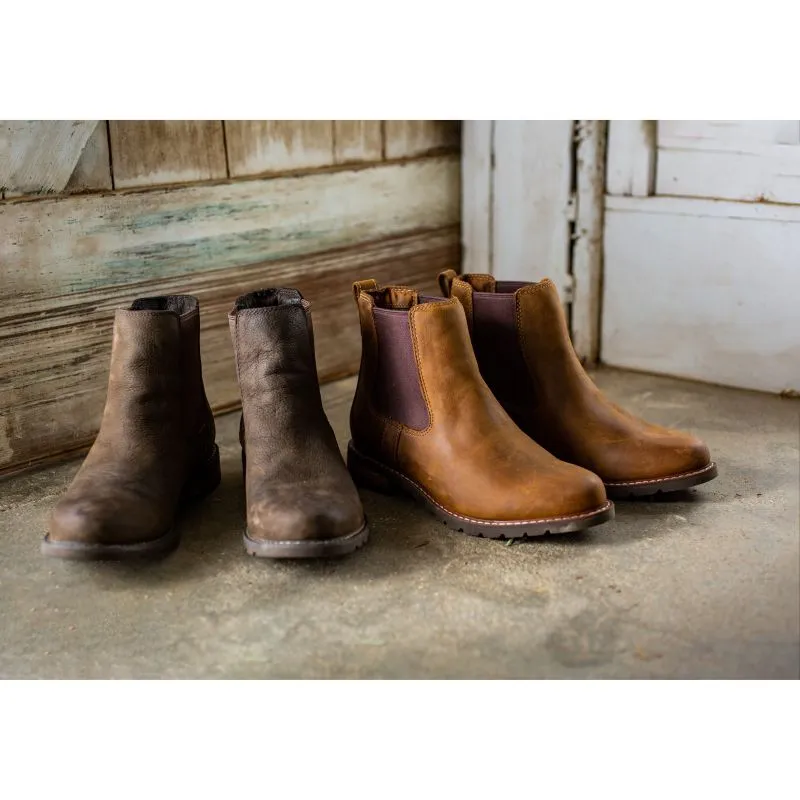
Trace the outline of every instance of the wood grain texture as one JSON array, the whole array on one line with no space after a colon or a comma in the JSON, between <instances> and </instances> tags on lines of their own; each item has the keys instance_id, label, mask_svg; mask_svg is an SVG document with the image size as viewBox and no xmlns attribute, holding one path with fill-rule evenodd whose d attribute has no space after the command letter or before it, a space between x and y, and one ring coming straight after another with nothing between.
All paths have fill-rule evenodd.
<instances>
[{"instance_id":1,"label":"wood grain texture","mask_svg":"<svg viewBox=\"0 0 800 800\"><path fill-rule=\"evenodd\" d=\"M154 279L145 285L113 287L69 298L70 303L30 324L17 325L7 317L0 326L3 379L0 383L0 475L17 472L28 467L82 452L91 444L101 417L106 391L113 309L138 297L191 291L201 302L203 370L208 396L216 413L236 408L240 401L226 315L237 295L266 286L296 286L312 304L318 367L321 380L329 380L356 372L360 356L360 333L352 297L352 281L372 276L381 283L400 282L435 294L437 272L459 262L459 226L453 225L436 230L376 241L306 257L286 259L202 273L187 280L185 276Z\"/></svg>"},{"instance_id":2,"label":"wood grain texture","mask_svg":"<svg viewBox=\"0 0 800 800\"><path fill-rule=\"evenodd\" d=\"M648 120L613 120L609 123L606 186L607 194L625 196L648 196L654 193L656 162L656 122Z\"/></svg>"},{"instance_id":3,"label":"wood grain texture","mask_svg":"<svg viewBox=\"0 0 800 800\"><path fill-rule=\"evenodd\" d=\"M658 138L660 147L662 139L681 139L685 141L696 141L760 144L800 144L800 121L794 120L703 121L697 120L663 120L658 122Z\"/></svg>"},{"instance_id":4,"label":"wood grain texture","mask_svg":"<svg viewBox=\"0 0 800 800\"><path fill-rule=\"evenodd\" d=\"M460 141L460 122L452 120L386 120L385 125L385 154L387 158L401 158L422 155L437 151L454 150L458 148Z\"/></svg>"},{"instance_id":5,"label":"wood grain texture","mask_svg":"<svg viewBox=\"0 0 800 800\"><path fill-rule=\"evenodd\" d=\"M495 122L491 120L464 120L462 131L462 213L463 273L491 273L493 268L492 249L493 173L492 166L493 130Z\"/></svg>"},{"instance_id":6,"label":"wood grain texture","mask_svg":"<svg viewBox=\"0 0 800 800\"><path fill-rule=\"evenodd\" d=\"M325 250L422 228L435 228L456 223L459 217L459 162L454 155L401 164L383 164L370 168L222 184L102 196L91 195L42 200L34 204L6 204L0 208L0 300L25 298L29 313L57 309L60 298L121 285L146 284L156 278L180 276ZM5 311L0 307L0 325Z\"/></svg>"},{"instance_id":7,"label":"wood grain texture","mask_svg":"<svg viewBox=\"0 0 800 800\"><path fill-rule=\"evenodd\" d=\"M367 169L107 196L77 196L0 206L0 472L85 446L92 437L104 395L112 308L139 296L171 292L197 293L223 332L211 351L227 339L223 309L235 295L264 285L302 285L316 275L341 274L344 294L352 304L349 283L382 264L389 265L378 277L386 281L412 281L458 262L459 166L457 157L441 157L416 163L380 165ZM206 359L206 372L216 409L235 403L230 359L211 355ZM320 323L321 337L335 342L330 355L321 354L320 370L328 375L347 370L337 349L342 341L334 320ZM325 300L328 283L321 278L309 298ZM398 243L382 244L382 239L409 237ZM406 260L420 272L409 275ZM411 235L427 229L441 233Z\"/></svg>"},{"instance_id":8,"label":"wood grain texture","mask_svg":"<svg viewBox=\"0 0 800 800\"><path fill-rule=\"evenodd\" d=\"M600 120L578 120L576 132L576 214L572 258L573 292L571 320L572 341L579 358L586 363L595 364L599 360L601 291L602 285L604 201L606 140L607 124Z\"/></svg>"},{"instance_id":9,"label":"wood grain texture","mask_svg":"<svg viewBox=\"0 0 800 800\"><path fill-rule=\"evenodd\" d=\"M332 165L334 161L334 144L333 120L272 120L238 121L225 121L225 128L229 168L231 177L249 176Z\"/></svg>"},{"instance_id":10,"label":"wood grain texture","mask_svg":"<svg viewBox=\"0 0 800 800\"><path fill-rule=\"evenodd\" d=\"M366 120L352 120L348 121L336 120L334 124L334 160L336 164L356 162L377 162L382 159L383 141L382 125L380 121Z\"/></svg>"},{"instance_id":11,"label":"wood grain texture","mask_svg":"<svg viewBox=\"0 0 800 800\"><path fill-rule=\"evenodd\" d=\"M0 121L0 188L8 198L23 195L57 193L65 189L88 142L98 124L98 120L62 120L58 121Z\"/></svg>"},{"instance_id":12,"label":"wood grain texture","mask_svg":"<svg viewBox=\"0 0 800 800\"><path fill-rule=\"evenodd\" d=\"M772 202L800 204L800 144L769 144L753 143L746 140L727 140L668 138L658 137L656 194L686 197L713 198L751 202Z\"/></svg>"},{"instance_id":13,"label":"wood grain texture","mask_svg":"<svg viewBox=\"0 0 800 800\"><path fill-rule=\"evenodd\" d=\"M114 185L116 189L186 183L227 177L222 121L175 120L119 121L111 120L109 124Z\"/></svg>"},{"instance_id":14,"label":"wood grain texture","mask_svg":"<svg viewBox=\"0 0 800 800\"><path fill-rule=\"evenodd\" d=\"M83 151L65 188L65 192L72 193L99 191L106 191L112 189L112 181L108 140L108 125L107 121L101 121L89 138Z\"/></svg>"},{"instance_id":15,"label":"wood grain texture","mask_svg":"<svg viewBox=\"0 0 800 800\"><path fill-rule=\"evenodd\" d=\"M800 330L796 303L800 293L800 275L795 254L800 250L800 208L693 199L655 198L608 198L605 217L604 298L602 321L602 360L611 365L770 392L800 391Z\"/></svg>"},{"instance_id":16,"label":"wood grain texture","mask_svg":"<svg viewBox=\"0 0 800 800\"><path fill-rule=\"evenodd\" d=\"M494 127L493 242L493 274L502 279L531 281L549 277L555 282L565 303L571 299L572 280L569 270L570 257L572 164L573 154L573 121L518 121L496 120Z\"/></svg>"}]
</instances>

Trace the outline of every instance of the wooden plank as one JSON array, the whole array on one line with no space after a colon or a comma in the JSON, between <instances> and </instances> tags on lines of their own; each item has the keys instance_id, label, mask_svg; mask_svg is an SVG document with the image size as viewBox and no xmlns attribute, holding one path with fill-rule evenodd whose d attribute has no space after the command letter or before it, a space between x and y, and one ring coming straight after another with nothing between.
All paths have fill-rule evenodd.
<instances>
[{"instance_id":1,"label":"wooden plank","mask_svg":"<svg viewBox=\"0 0 800 800\"><path fill-rule=\"evenodd\" d=\"M460 141L460 121L450 120L386 120L385 125L385 154L387 158L400 158L417 156L439 151L454 150L458 148Z\"/></svg>"},{"instance_id":2,"label":"wooden plank","mask_svg":"<svg viewBox=\"0 0 800 800\"><path fill-rule=\"evenodd\" d=\"M231 177L247 176L326 166L334 163L334 141L333 120L259 120L255 121L225 121L225 128L228 158Z\"/></svg>"},{"instance_id":3,"label":"wooden plank","mask_svg":"<svg viewBox=\"0 0 800 800\"><path fill-rule=\"evenodd\" d=\"M98 120L63 120L59 121L0 121L0 188L8 198L29 194L61 193L67 185L89 140L98 124Z\"/></svg>"},{"instance_id":4,"label":"wooden plank","mask_svg":"<svg viewBox=\"0 0 800 800\"><path fill-rule=\"evenodd\" d=\"M462 215L463 273L492 273L492 147L494 122L490 120L465 120L463 124L462 165Z\"/></svg>"},{"instance_id":5,"label":"wooden plank","mask_svg":"<svg viewBox=\"0 0 800 800\"><path fill-rule=\"evenodd\" d=\"M646 198L606 196L606 211L613 210L641 214L653 214L660 215L667 214L679 216L686 215L690 216L785 222L800 222L800 206L757 203L747 203L710 199L699 199L663 196L659 197L655 196Z\"/></svg>"},{"instance_id":6,"label":"wooden plank","mask_svg":"<svg viewBox=\"0 0 800 800\"><path fill-rule=\"evenodd\" d=\"M661 147L663 138L687 139L691 141L702 140L719 143L782 144L800 144L800 121L794 120L702 121L696 120L665 120L658 123L658 142Z\"/></svg>"},{"instance_id":7,"label":"wooden plank","mask_svg":"<svg viewBox=\"0 0 800 800\"><path fill-rule=\"evenodd\" d=\"M497 120L494 126L494 158L495 162L493 200L493 272L498 278L514 280L536 280L549 276L559 288L566 303L570 298L572 282L569 272L570 248L573 121L515 121Z\"/></svg>"},{"instance_id":8,"label":"wooden plank","mask_svg":"<svg viewBox=\"0 0 800 800\"><path fill-rule=\"evenodd\" d=\"M65 188L65 192L72 193L96 191L105 191L113 189L112 182L108 140L108 125L107 121L102 121L96 128L88 140L84 149Z\"/></svg>"},{"instance_id":9,"label":"wooden plank","mask_svg":"<svg viewBox=\"0 0 800 800\"><path fill-rule=\"evenodd\" d=\"M637 201L639 208L649 204L650 210L606 208L602 361L613 365L739 387L773 392L800 391L800 334L796 299L800 294L800 274L794 254L800 251L800 209L793 209L794 219L727 217L717 212L741 204L685 199L666 204L655 198ZM681 206L678 214L667 209Z\"/></svg>"},{"instance_id":10,"label":"wooden plank","mask_svg":"<svg viewBox=\"0 0 800 800\"><path fill-rule=\"evenodd\" d=\"M656 125L654 121L642 120L613 120L609 123L606 186L607 193L611 195L640 196L652 195L654 191L656 160Z\"/></svg>"},{"instance_id":11,"label":"wooden plank","mask_svg":"<svg viewBox=\"0 0 800 800\"><path fill-rule=\"evenodd\" d=\"M377 162L382 159L383 141L382 122L374 120L335 120L334 125L334 160L337 164L353 162Z\"/></svg>"},{"instance_id":12,"label":"wooden plank","mask_svg":"<svg viewBox=\"0 0 800 800\"><path fill-rule=\"evenodd\" d=\"M8 318L1 329L0 352L0 476L76 454L88 449L99 423L105 399L114 307L131 302L134 297L191 291L201 302L203 371L208 397L216 413L238 408L240 400L226 315L238 295L262 286L296 286L312 304L318 367L321 380L331 380L357 371L360 355L360 333L351 290L352 281L370 276L382 283L405 283L435 294L437 272L459 261L459 227L453 224L437 230L376 241L314 255L205 272L195 276L156 277L145 285L116 287L72 297L71 304L39 320L41 325L15 326Z\"/></svg>"},{"instance_id":13,"label":"wooden plank","mask_svg":"<svg viewBox=\"0 0 800 800\"><path fill-rule=\"evenodd\" d=\"M340 270L350 303L349 281L367 275L374 264L390 263L380 278L386 281L409 281L458 263L459 165L454 155L405 164L383 164L369 169L107 196L80 195L34 203L13 203L0 206L0 471L86 445L102 405L112 308L137 296L179 291L201 294L211 306L211 318L227 335L224 309L213 305L259 285L300 284L314 273L315 253L334 251L344 253L317 271ZM359 255L363 243L444 227L446 243L436 237ZM210 384L224 387L213 395L217 409L232 403L228 361L209 359L206 368ZM322 336L338 341L335 327L342 319L333 319L321 325ZM421 273L408 274L404 259L409 259ZM333 375L344 361L325 368ZM326 295L312 291L310 299Z\"/></svg>"},{"instance_id":14,"label":"wooden plank","mask_svg":"<svg viewBox=\"0 0 800 800\"><path fill-rule=\"evenodd\" d=\"M704 139L659 138L656 194L689 197L703 197L758 202L800 203L800 146L784 144L752 144L743 140L719 141Z\"/></svg>"},{"instance_id":15,"label":"wooden plank","mask_svg":"<svg viewBox=\"0 0 800 800\"><path fill-rule=\"evenodd\" d=\"M577 125L576 188L576 214L572 260L572 271L574 284L571 317L571 332L573 344L578 355L585 363L594 364L599 360L601 292L602 282L604 194L605 178L606 122L597 120L580 120Z\"/></svg>"},{"instance_id":16,"label":"wooden plank","mask_svg":"<svg viewBox=\"0 0 800 800\"><path fill-rule=\"evenodd\" d=\"M326 250L421 228L436 228L456 223L459 217L459 161L455 155L401 164L381 164L371 168L320 173L309 175L103 196L88 195L43 200L35 204L5 204L0 210L0 300L25 298L29 314L53 310L63 299L70 303L75 292L94 292L111 286L145 284L156 278L181 276ZM0 327L8 313L16 314L20 309L3 308L0 302Z\"/></svg>"},{"instance_id":17,"label":"wooden plank","mask_svg":"<svg viewBox=\"0 0 800 800\"><path fill-rule=\"evenodd\" d=\"M114 184L116 189L186 183L227 177L222 121L175 120L119 121L111 120L109 126Z\"/></svg>"}]
</instances>

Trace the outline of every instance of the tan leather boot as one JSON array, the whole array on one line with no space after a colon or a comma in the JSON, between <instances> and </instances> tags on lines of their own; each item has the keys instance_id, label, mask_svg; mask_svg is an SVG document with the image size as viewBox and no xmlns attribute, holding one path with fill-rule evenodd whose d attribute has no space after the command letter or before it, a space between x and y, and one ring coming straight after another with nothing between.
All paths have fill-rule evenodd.
<instances>
[{"instance_id":1,"label":"tan leather boot","mask_svg":"<svg viewBox=\"0 0 800 800\"><path fill-rule=\"evenodd\" d=\"M215 425L203 387L199 338L199 307L196 299L188 295L137 299L128 309L116 311L107 399L99 433L65 496L56 504L42 548L45 555L77 559L120 559L163 554L176 546L180 537L174 521L181 506L214 491L220 480L219 452L215 442Z\"/></svg>"},{"instance_id":2,"label":"tan leather boot","mask_svg":"<svg viewBox=\"0 0 800 800\"><path fill-rule=\"evenodd\" d=\"M684 489L712 480L717 474L717 467L711 460L707 446L694 436L645 422L610 402L597 388L582 368L572 346L556 286L548 279L535 283L497 281L490 275L458 275L450 269L438 278L444 295L457 298L465 310L477 359L484 379L507 412L526 433L555 456L595 472L603 479L609 497L619 499Z\"/></svg>"},{"instance_id":3,"label":"tan leather boot","mask_svg":"<svg viewBox=\"0 0 800 800\"><path fill-rule=\"evenodd\" d=\"M360 498L344 463L322 405L315 360L312 323L308 304L295 289L266 289L239 297L229 317L243 407L240 431L246 487L247 527L243 540L248 553L255 556L282 558L334 556L350 553L367 541L368 531Z\"/></svg>"},{"instance_id":4,"label":"tan leather boot","mask_svg":"<svg viewBox=\"0 0 800 800\"><path fill-rule=\"evenodd\" d=\"M597 475L555 459L520 430L507 415L482 380L470 342L463 309L457 301L420 297L416 291L402 287L379 288L373 280L354 284L362 335L362 358L357 390L351 412L352 439L348 449L348 464L357 484L381 491L398 491L412 496L446 524L466 533L497 539L580 530L613 518L613 508Z\"/></svg>"}]
</instances>

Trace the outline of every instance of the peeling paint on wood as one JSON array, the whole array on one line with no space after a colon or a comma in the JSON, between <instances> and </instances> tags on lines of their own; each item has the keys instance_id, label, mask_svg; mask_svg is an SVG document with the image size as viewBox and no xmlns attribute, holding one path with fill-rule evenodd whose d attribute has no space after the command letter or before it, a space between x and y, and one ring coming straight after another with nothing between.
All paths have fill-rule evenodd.
<instances>
[{"instance_id":1,"label":"peeling paint on wood","mask_svg":"<svg viewBox=\"0 0 800 800\"><path fill-rule=\"evenodd\" d=\"M8 204L0 208L0 300L26 298L43 310L57 307L60 297L125 284L144 283L152 280L306 254L421 228L435 228L455 223L459 217L459 168L457 156L445 156L406 164L388 164L357 170L106 196L77 196L28 204ZM0 327L5 312L0 308Z\"/></svg>"},{"instance_id":2,"label":"peeling paint on wood","mask_svg":"<svg viewBox=\"0 0 800 800\"><path fill-rule=\"evenodd\" d=\"M385 153L387 158L399 158L417 156L441 150L453 150L458 148L460 141L460 122L452 120L386 120L385 125Z\"/></svg>"},{"instance_id":3,"label":"peeling paint on wood","mask_svg":"<svg viewBox=\"0 0 800 800\"><path fill-rule=\"evenodd\" d=\"M29 194L44 194L61 192L65 189L88 142L98 124L98 120L64 120L60 121L0 121L0 190L9 198Z\"/></svg>"},{"instance_id":4,"label":"peeling paint on wood","mask_svg":"<svg viewBox=\"0 0 800 800\"><path fill-rule=\"evenodd\" d=\"M462 240L464 248L463 271L467 273L491 273L493 269L492 257L493 151L493 140L494 120L465 120L463 124L462 169Z\"/></svg>"},{"instance_id":5,"label":"peeling paint on wood","mask_svg":"<svg viewBox=\"0 0 800 800\"><path fill-rule=\"evenodd\" d=\"M176 120L120 121L111 120L109 124L114 183L116 189L186 183L227 177L224 136L221 121Z\"/></svg>"},{"instance_id":6,"label":"peeling paint on wood","mask_svg":"<svg viewBox=\"0 0 800 800\"><path fill-rule=\"evenodd\" d=\"M380 121L353 120L347 121L335 120L334 125L334 159L337 164L353 162L376 162L382 160L383 140L382 125Z\"/></svg>"},{"instance_id":7,"label":"peeling paint on wood","mask_svg":"<svg viewBox=\"0 0 800 800\"><path fill-rule=\"evenodd\" d=\"M108 139L108 122L102 121L95 129L89 138L83 151L65 188L66 193L80 193L98 191L106 191L112 189L112 183Z\"/></svg>"},{"instance_id":8,"label":"peeling paint on wood","mask_svg":"<svg viewBox=\"0 0 800 800\"><path fill-rule=\"evenodd\" d=\"M608 136L608 149L606 183L607 193L611 195L644 197L654 194L656 154L656 122L651 120L613 120L609 123Z\"/></svg>"},{"instance_id":9,"label":"peeling paint on wood","mask_svg":"<svg viewBox=\"0 0 800 800\"><path fill-rule=\"evenodd\" d=\"M231 177L247 176L332 165L334 161L334 136L332 120L275 120L237 121L225 121L227 149Z\"/></svg>"},{"instance_id":10,"label":"peeling paint on wood","mask_svg":"<svg viewBox=\"0 0 800 800\"><path fill-rule=\"evenodd\" d=\"M600 319L603 249L603 227L606 139L607 126L604 120L578 120L576 132L576 213L572 260L572 270L574 285L571 318L571 331L573 344L578 355L585 363L594 364L599 360L600 334Z\"/></svg>"}]
</instances>

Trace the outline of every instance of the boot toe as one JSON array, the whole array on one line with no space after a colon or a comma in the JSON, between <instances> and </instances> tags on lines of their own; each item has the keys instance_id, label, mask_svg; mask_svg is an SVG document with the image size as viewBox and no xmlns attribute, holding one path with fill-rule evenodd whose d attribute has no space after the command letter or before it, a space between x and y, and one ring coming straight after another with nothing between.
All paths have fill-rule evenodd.
<instances>
[{"instance_id":1,"label":"boot toe","mask_svg":"<svg viewBox=\"0 0 800 800\"><path fill-rule=\"evenodd\" d=\"M110 538L103 520L93 509L85 504L66 501L58 504L52 513L49 528L49 537L52 541L82 544L107 544Z\"/></svg>"},{"instance_id":2,"label":"boot toe","mask_svg":"<svg viewBox=\"0 0 800 800\"><path fill-rule=\"evenodd\" d=\"M66 499L58 503L52 513L49 528L49 537L50 541L88 545L126 545L144 543L157 539L165 533L163 524L155 515L145 513L145 509L139 509L138 513L123 510L116 505L112 507L107 503Z\"/></svg>"},{"instance_id":3,"label":"boot toe","mask_svg":"<svg viewBox=\"0 0 800 800\"><path fill-rule=\"evenodd\" d=\"M596 510L602 507L608 502L603 481L596 474L581 468L575 468L571 473L569 482L563 486L561 497L564 515L575 515Z\"/></svg>"},{"instance_id":4,"label":"boot toe","mask_svg":"<svg viewBox=\"0 0 800 800\"><path fill-rule=\"evenodd\" d=\"M683 456L682 460L684 467L681 471L691 471L703 469L711 463L711 458L709 448L703 441L696 437L692 436L686 436L683 446Z\"/></svg>"},{"instance_id":5,"label":"boot toe","mask_svg":"<svg viewBox=\"0 0 800 800\"><path fill-rule=\"evenodd\" d=\"M648 454L647 463L643 471L636 471L648 478L658 478L687 473L703 469L711 463L711 459L709 449L703 441L691 435L675 432L657 443L655 447Z\"/></svg>"},{"instance_id":6,"label":"boot toe","mask_svg":"<svg viewBox=\"0 0 800 800\"><path fill-rule=\"evenodd\" d=\"M248 536L253 539L272 541L313 541L328 540L351 535L364 527L363 510L335 491L317 490L302 495L289 502L266 501L258 504L250 511L248 522Z\"/></svg>"}]
</instances>

